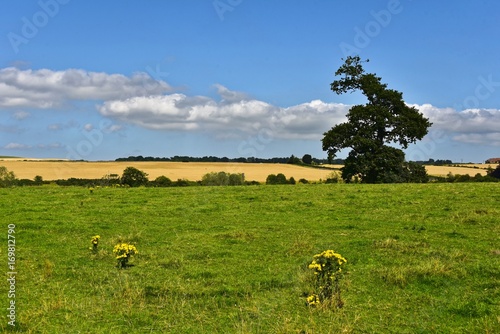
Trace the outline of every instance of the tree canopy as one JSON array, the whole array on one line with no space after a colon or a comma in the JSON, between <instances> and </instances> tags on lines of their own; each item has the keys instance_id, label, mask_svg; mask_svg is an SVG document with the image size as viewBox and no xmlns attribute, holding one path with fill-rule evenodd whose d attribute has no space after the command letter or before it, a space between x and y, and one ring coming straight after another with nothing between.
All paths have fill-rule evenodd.
<instances>
[{"instance_id":1,"label":"tree canopy","mask_svg":"<svg viewBox=\"0 0 500 334\"><path fill-rule=\"evenodd\" d=\"M345 58L345 62L334 74L342 77L331 84L331 90L337 94L343 94L349 92L360 91L369 101L364 105L354 105L347 114L347 122L336 125L324 134L322 142L324 151L328 152L329 159L333 159L341 149L351 148L342 171L342 178L349 183L354 176L358 176L363 183L410 182L409 175L422 175L422 171L415 171L416 166L409 167L404 158L404 152L400 149L392 147L397 144L405 149L411 144L421 139L426 135L431 124L416 108L408 106L404 101L401 92L387 88L387 84L381 83L381 78L371 73L365 73L363 63L368 61L362 61L358 55Z\"/></svg>"},{"instance_id":2,"label":"tree canopy","mask_svg":"<svg viewBox=\"0 0 500 334\"><path fill-rule=\"evenodd\" d=\"M131 187L136 187L146 185L148 182L148 174L134 167L127 167L123 172L123 174L121 178L121 183L127 185Z\"/></svg>"}]
</instances>

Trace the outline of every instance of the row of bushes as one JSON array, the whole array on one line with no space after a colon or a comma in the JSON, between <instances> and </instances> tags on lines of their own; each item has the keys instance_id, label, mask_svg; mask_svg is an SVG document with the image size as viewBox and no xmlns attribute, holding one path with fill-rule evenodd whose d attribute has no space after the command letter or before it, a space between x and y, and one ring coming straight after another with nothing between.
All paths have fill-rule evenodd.
<instances>
[{"instance_id":1,"label":"row of bushes","mask_svg":"<svg viewBox=\"0 0 500 334\"><path fill-rule=\"evenodd\" d=\"M132 167L127 167L121 176L114 174L107 175L99 179L72 178L49 181L44 181L41 176L36 176L33 180L27 179L16 179L13 172L8 172L3 166L4 178L0 177L4 181L0 183L0 187L21 186L38 186L46 184L53 184L61 186L79 186L90 187L97 186L106 187L108 186L115 187L119 186L132 187L144 186L149 187L174 187L197 186L230 186L253 185L259 185L261 182L253 181L246 181L244 173L211 172L204 175L200 181L192 181L184 179L180 179L174 181L165 176L160 176L153 180L149 180L147 173ZM287 179L285 175L281 173L277 175L272 174L267 177L266 184L297 184L293 177ZM300 179L299 182L306 184L310 182L305 179Z\"/></svg>"},{"instance_id":2,"label":"row of bushes","mask_svg":"<svg viewBox=\"0 0 500 334\"><path fill-rule=\"evenodd\" d=\"M471 176L468 174L460 175L462 174L453 174L450 172L447 176L443 177L433 177L431 180L435 182L499 182L500 178L495 177L496 174L490 173L486 175L482 175L478 172L475 176Z\"/></svg>"},{"instance_id":3,"label":"row of bushes","mask_svg":"<svg viewBox=\"0 0 500 334\"><path fill-rule=\"evenodd\" d=\"M124 171L121 177L116 174L107 175L102 178L98 179L71 178L62 180L48 181L44 181L41 176L36 176L33 180L25 179L16 179L14 173L8 170L4 167L0 167L0 187L19 186L34 186L46 184L55 184L61 186L117 186L136 187L140 186L153 187L169 187L202 186L228 186L251 185L259 185L260 183L256 181L246 181L243 173L212 172L204 175L201 181L192 181L181 179L174 181L165 176L160 176L153 180L149 180L146 173L133 167L127 167ZM500 171L500 167L495 171L483 176L479 172L475 176L465 175L455 175L451 173L444 177L430 177L429 182L499 182L500 178L496 176L495 172ZM291 176L288 180L284 174L280 173L278 174L269 174L266 180L266 184L274 185L283 184L295 184L298 182ZM333 172L322 182L327 183L338 183L343 181L337 172ZM298 183L306 184L310 182L305 179L300 179Z\"/></svg>"}]
</instances>

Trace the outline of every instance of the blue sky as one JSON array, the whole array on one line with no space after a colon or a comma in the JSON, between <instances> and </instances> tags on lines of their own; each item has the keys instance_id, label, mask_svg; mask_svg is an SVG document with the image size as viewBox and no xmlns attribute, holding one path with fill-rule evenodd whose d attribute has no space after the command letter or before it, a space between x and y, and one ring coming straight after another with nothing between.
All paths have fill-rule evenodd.
<instances>
[{"instance_id":1,"label":"blue sky","mask_svg":"<svg viewBox=\"0 0 500 334\"><path fill-rule=\"evenodd\" d=\"M343 57L354 54L370 60L365 69L378 75L391 88L401 91L407 103L418 108L434 124L425 139L406 150L408 160L449 159L459 162L480 162L500 155L500 42L500 3L494 0L441 2L427 0L301 1L227 0L113 1L42 0L4 2L0 17L0 155L46 158L108 160L133 155L169 157L175 155L245 157L301 156L307 153L319 158L327 157L321 149L322 134L345 119L345 114L352 105L366 103L360 94L335 95L329 88Z\"/></svg>"}]
</instances>

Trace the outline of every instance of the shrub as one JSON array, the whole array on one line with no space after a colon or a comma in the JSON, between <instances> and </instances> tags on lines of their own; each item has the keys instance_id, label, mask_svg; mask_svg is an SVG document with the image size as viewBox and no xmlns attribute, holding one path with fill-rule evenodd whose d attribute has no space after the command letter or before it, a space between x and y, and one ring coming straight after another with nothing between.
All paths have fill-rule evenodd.
<instances>
[{"instance_id":1,"label":"shrub","mask_svg":"<svg viewBox=\"0 0 500 334\"><path fill-rule=\"evenodd\" d=\"M98 252L98 245L100 238L100 236L98 235L96 235L91 238L92 248L93 252L96 253Z\"/></svg>"},{"instance_id":2,"label":"shrub","mask_svg":"<svg viewBox=\"0 0 500 334\"><path fill-rule=\"evenodd\" d=\"M234 186L239 185L243 185L245 184L244 175L243 173L237 173L239 174L234 173L229 175L229 185Z\"/></svg>"},{"instance_id":3,"label":"shrub","mask_svg":"<svg viewBox=\"0 0 500 334\"><path fill-rule=\"evenodd\" d=\"M332 171L327 177L325 183L329 184L334 183L338 183L342 181L342 179L340 175L335 171Z\"/></svg>"},{"instance_id":4,"label":"shrub","mask_svg":"<svg viewBox=\"0 0 500 334\"><path fill-rule=\"evenodd\" d=\"M266 184L287 184L290 182L288 181L287 180L285 174L280 173L276 175L274 174L270 174L266 179Z\"/></svg>"},{"instance_id":5,"label":"shrub","mask_svg":"<svg viewBox=\"0 0 500 334\"><path fill-rule=\"evenodd\" d=\"M10 171L5 167L4 166L0 166L0 187L8 187L13 186L16 180L16 178L14 172Z\"/></svg>"},{"instance_id":6,"label":"shrub","mask_svg":"<svg viewBox=\"0 0 500 334\"><path fill-rule=\"evenodd\" d=\"M128 262L131 256L138 254L137 248L134 245L126 243L120 243L114 246L113 252L115 255L118 262L118 267L120 268L124 268L128 266Z\"/></svg>"},{"instance_id":7,"label":"shrub","mask_svg":"<svg viewBox=\"0 0 500 334\"><path fill-rule=\"evenodd\" d=\"M148 174L134 167L127 167L123 172L123 174L121 178L121 184L123 184L127 185L131 187L137 187L142 186L147 184L149 180L148 180L147 176Z\"/></svg>"},{"instance_id":8,"label":"shrub","mask_svg":"<svg viewBox=\"0 0 500 334\"><path fill-rule=\"evenodd\" d=\"M34 184L37 185L42 185L43 183L43 177L39 175L36 175L34 178Z\"/></svg>"},{"instance_id":9,"label":"shrub","mask_svg":"<svg viewBox=\"0 0 500 334\"><path fill-rule=\"evenodd\" d=\"M266 180L266 184L277 184L277 178L275 174L271 174L267 176Z\"/></svg>"},{"instance_id":10,"label":"shrub","mask_svg":"<svg viewBox=\"0 0 500 334\"><path fill-rule=\"evenodd\" d=\"M496 167L497 168L489 173L488 172L488 176L498 179L500 179L500 164Z\"/></svg>"},{"instance_id":11,"label":"shrub","mask_svg":"<svg viewBox=\"0 0 500 334\"><path fill-rule=\"evenodd\" d=\"M309 265L308 268L313 270L315 277L315 293L311 294L306 300L307 304L311 306L326 303L333 303L334 307L340 308L344 305L340 295L340 290L339 281L342 277L342 266L348 261L343 257L332 250L326 250L319 254L314 255L313 260Z\"/></svg>"},{"instance_id":12,"label":"shrub","mask_svg":"<svg viewBox=\"0 0 500 334\"><path fill-rule=\"evenodd\" d=\"M276 175L276 178L277 184L286 184L288 183L285 175L281 173L280 173Z\"/></svg>"},{"instance_id":13,"label":"shrub","mask_svg":"<svg viewBox=\"0 0 500 334\"><path fill-rule=\"evenodd\" d=\"M168 177L164 176L158 176L153 182L154 185L160 187L167 187L172 186L172 182Z\"/></svg>"},{"instance_id":14,"label":"shrub","mask_svg":"<svg viewBox=\"0 0 500 334\"><path fill-rule=\"evenodd\" d=\"M229 183L229 175L224 172L210 172L212 173L208 173L203 176L201 181L202 185L207 186L221 186L228 185Z\"/></svg>"},{"instance_id":15,"label":"shrub","mask_svg":"<svg viewBox=\"0 0 500 334\"><path fill-rule=\"evenodd\" d=\"M212 172L206 174L202 177L201 184L205 186L225 186L229 185L231 186L244 185L245 183L244 178L244 174L232 173L232 174L221 171L222 172Z\"/></svg>"},{"instance_id":16,"label":"shrub","mask_svg":"<svg viewBox=\"0 0 500 334\"><path fill-rule=\"evenodd\" d=\"M412 183L426 183L429 181L429 177L425 168L425 166L419 164L414 162L407 162L406 165L407 174L406 177L407 182Z\"/></svg>"},{"instance_id":17,"label":"shrub","mask_svg":"<svg viewBox=\"0 0 500 334\"><path fill-rule=\"evenodd\" d=\"M175 186L184 187L192 185L192 182L188 181L190 180L182 179L178 179L173 185Z\"/></svg>"}]
</instances>

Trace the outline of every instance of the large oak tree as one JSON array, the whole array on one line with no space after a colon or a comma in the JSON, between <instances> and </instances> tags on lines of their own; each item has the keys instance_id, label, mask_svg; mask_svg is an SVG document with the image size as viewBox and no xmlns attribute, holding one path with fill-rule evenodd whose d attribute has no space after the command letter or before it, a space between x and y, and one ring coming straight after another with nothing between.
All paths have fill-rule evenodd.
<instances>
[{"instance_id":1,"label":"large oak tree","mask_svg":"<svg viewBox=\"0 0 500 334\"><path fill-rule=\"evenodd\" d=\"M365 72L362 65L364 63L359 56L351 56L346 58L344 63L334 74L342 77L331 84L331 90L337 94L341 94L359 90L369 101L364 105L354 105L347 114L347 122L336 125L324 134L322 142L324 151L328 152L329 159L333 159L341 149L351 148L342 171L342 178L349 183L354 177L359 177L363 183L418 182L425 182L427 176L423 167L410 163L405 163L404 152L393 146L398 145L405 149L411 144L421 139L426 135L431 124L416 108L408 106L403 100L402 93L388 88L375 74Z\"/></svg>"}]
</instances>

